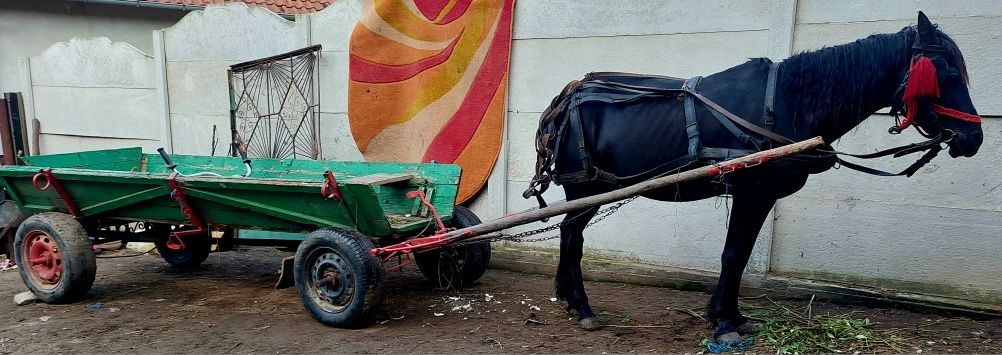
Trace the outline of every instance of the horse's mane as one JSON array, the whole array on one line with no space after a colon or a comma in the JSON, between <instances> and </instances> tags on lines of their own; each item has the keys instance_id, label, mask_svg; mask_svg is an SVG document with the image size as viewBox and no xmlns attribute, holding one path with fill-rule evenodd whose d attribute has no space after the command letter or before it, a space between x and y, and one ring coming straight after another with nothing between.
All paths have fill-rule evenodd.
<instances>
[{"instance_id":1,"label":"horse's mane","mask_svg":"<svg viewBox=\"0 0 1002 355\"><path fill-rule=\"evenodd\" d=\"M876 101L888 102L899 82L881 82L879 78L886 77L888 70L903 70L909 64L911 48L917 32L915 26L909 26L895 33L877 34L849 43L797 54L783 61L780 72L780 84L785 92L795 96L794 103L804 112L816 112L812 117L797 117L793 119L825 131L846 132L869 114L882 107L866 107ZM962 74L966 82L968 78L965 60L955 42L945 34L937 30L941 42L953 59L953 64Z\"/></svg>"}]
</instances>

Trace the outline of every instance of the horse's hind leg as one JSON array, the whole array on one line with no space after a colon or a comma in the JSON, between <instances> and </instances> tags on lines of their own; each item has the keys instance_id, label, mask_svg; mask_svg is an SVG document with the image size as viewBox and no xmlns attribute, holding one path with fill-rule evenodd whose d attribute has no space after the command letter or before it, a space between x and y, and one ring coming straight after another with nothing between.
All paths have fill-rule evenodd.
<instances>
[{"instance_id":1,"label":"horse's hind leg","mask_svg":"<svg viewBox=\"0 0 1002 355\"><path fill-rule=\"evenodd\" d=\"M742 275L751 253L760 230L769 212L776 202L776 197L768 197L757 194L734 194L734 205L732 210L725 244L721 259L722 265L718 286L710 302L707 314L716 327L715 337L719 339L732 338L738 338L733 333L744 335L755 332L754 327L740 313L738 309L738 292Z\"/></svg>"},{"instance_id":2,"label":"horse's hind leg","mask_svg":"<svg viewBox=\"0 0 1002 355\"><path fill-rule=\"evenodd\" d=\"M583 254L583 230L599 208L594 207L568 213L561 227L560 255L555 282L556 294L558 298L566 301L568 311L576 311L579 321L579 325L586 330L593 330L598 329L600 325L589 305L584 288L581 266L581 261ZM572 199L568 195L568 200Z\"/></svg>"}]
</instances>

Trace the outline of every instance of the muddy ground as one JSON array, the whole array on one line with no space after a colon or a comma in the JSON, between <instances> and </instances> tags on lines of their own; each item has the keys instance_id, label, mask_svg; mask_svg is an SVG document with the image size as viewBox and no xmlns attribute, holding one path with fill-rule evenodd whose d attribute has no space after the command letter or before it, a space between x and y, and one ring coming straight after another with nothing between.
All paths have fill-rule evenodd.
<instances>
[{"instance_id":1,"label":"muddy ground","mask_svg":"<svg viewBox=\"0 0 1002 355\"><path fill-rule=\"evenodd\" d=\"M491 270L476 287L462 291L437 291L413 268L387 274L387 299L376 321L366 329L351 330L329 328L316 323L304 310L294 289L273 290L279 258L288 254L269 248L252 248L212 255L201 270L190 273L176 272L154 255L98 260L98 279L87 301L66 305L33 304L19 307L11 301L14 294L26 290L15 271L0 271L0 353L20 352L197 352L201 353L420 352L452 353L483 352L569 353L688 352L702 352L701 342L710 332L703 320L677 310L698 309L707 303L709 294L611 283L587 283L592 302L607 327L596 332L582 332L557 302L552 302L552 277ZM842 306L814 302L814 314L854 312L853 317L868 317L878 330L894 329L905 340L895 349L881 346L878 351L985 353L1002 353L1002 343L992 340L999 335L1001 320L975 320L891 309ZM764 298L745 301L753 305L770 306ZM774 353L776 349L758 345L752 351ZM792 308L804 302L780 301ZM534 313L536 322L526 322Z\"/></svg>"}]
</instances>

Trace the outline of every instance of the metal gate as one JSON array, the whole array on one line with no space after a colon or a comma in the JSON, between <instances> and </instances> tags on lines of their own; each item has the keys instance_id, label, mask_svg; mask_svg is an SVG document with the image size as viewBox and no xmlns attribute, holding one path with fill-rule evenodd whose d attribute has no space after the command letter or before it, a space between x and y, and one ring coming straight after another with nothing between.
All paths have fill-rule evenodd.
<instances>
[{"instance_id":1,"label":"metal gate","mask_svg":"<svg viewBox=\"0 0 1002 355\"><path fill-rule=\"evenodd\" d=\"M322 46L316 45L283 54L232 65L228 71L229 75L232 141L231 155L236 155L234 149L244 149L249 157L290 159L322 159L319 132L319 59Z\"/></svg>"}]
</instances>

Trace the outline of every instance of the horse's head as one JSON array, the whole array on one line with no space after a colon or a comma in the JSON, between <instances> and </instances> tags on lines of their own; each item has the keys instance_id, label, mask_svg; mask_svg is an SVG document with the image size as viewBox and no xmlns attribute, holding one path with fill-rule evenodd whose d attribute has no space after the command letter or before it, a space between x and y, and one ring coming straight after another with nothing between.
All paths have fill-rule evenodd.
<instances>
[{"instance_id":1,"label":"horse's head","mask_svg":"<svg viewBox=\"0 0 1002 355\"><path fill-rule=\"evenodd\" d=\"M968 75L963 55L951 39L936 28L923 12L919 12L915 38L911 51L911 64L895 99L896 103L892 112L904 111L906 117L897 126L892 128L892 132L899 132L913 122L922 134L928 137L941 137L950 147L950 155L954 157L970 157L975 155L983 141L983 135L980 118L971 100L968 88Z\"/></svg>"}]
</instances>

